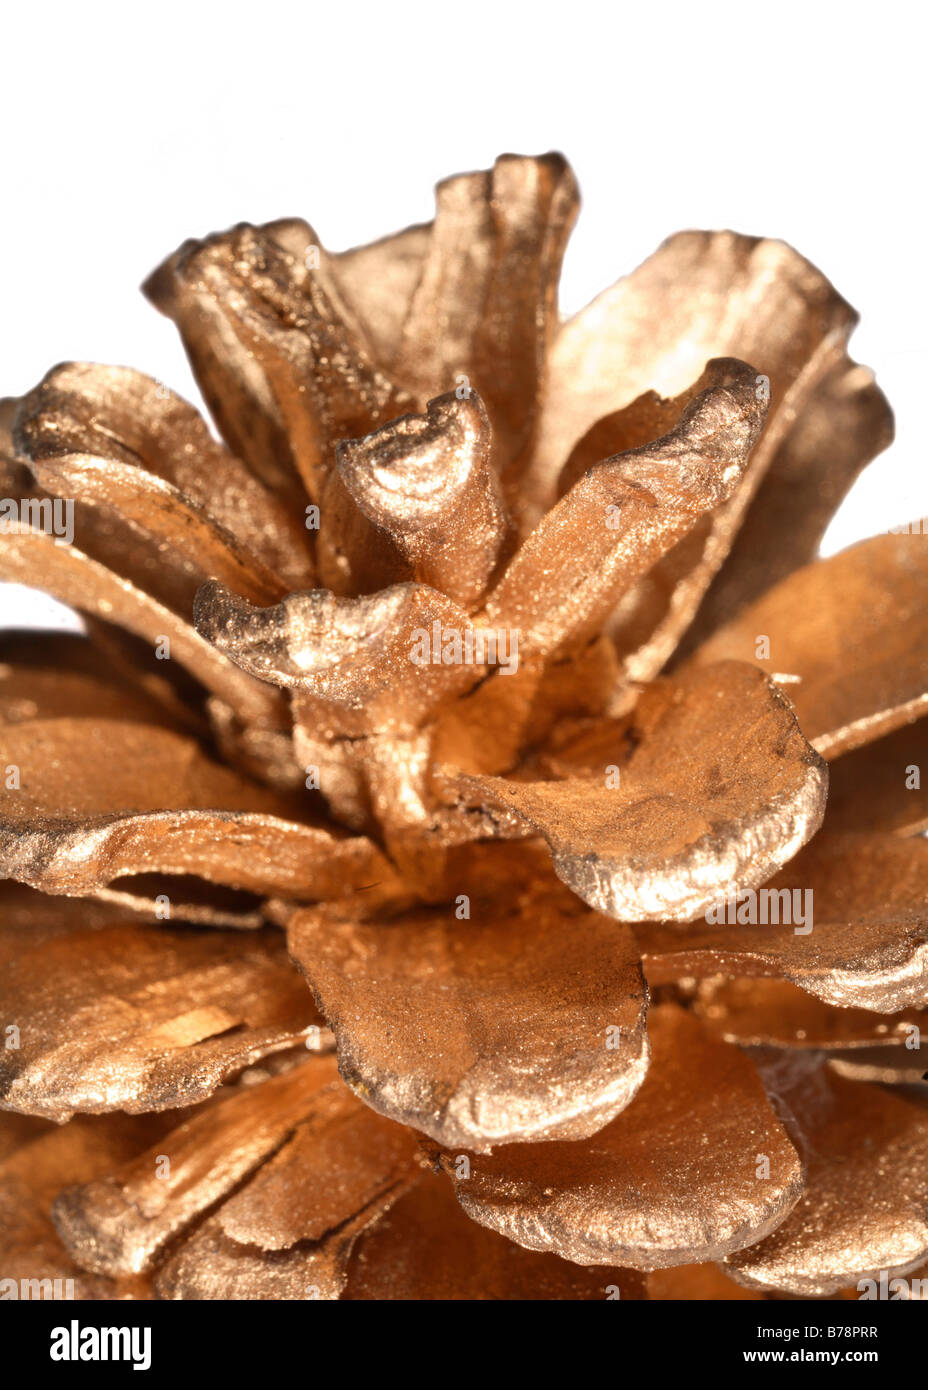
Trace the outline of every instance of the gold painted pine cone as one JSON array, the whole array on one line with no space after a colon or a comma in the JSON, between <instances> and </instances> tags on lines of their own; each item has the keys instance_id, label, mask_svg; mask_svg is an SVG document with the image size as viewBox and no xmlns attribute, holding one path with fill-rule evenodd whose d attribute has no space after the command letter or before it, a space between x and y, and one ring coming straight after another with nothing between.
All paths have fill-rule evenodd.
<instances>
[{"instance_id":1,"label":"gold painted pine cone","mask_svg":"<svg viewBox=\"0 0 928 1390\"><path fill-rule=\"evenodd\" d=\"M514 158L440 184L434 221L345 254L326 253L307 224L292 219L187 242L148 280L147 294L176 323L224 443L168 388L128 369L66 363L2 412L3 493L25 521L0 533L0 577L39 586L82 613L87 634L3 636L0 975L0 1279L71 1279L77 1298L739 1298L833 1295L880 1271L915 1272L928 1260L928 1113L919 1043L928 1001L928 813L918 774L926 744L928 551L920 528L879 536L826 561L814 558L827 522L861 468L891 440L891 414L871 374L846 355L855 314L817 270L784 244L726 233L681 233L570 321L557 318L557 274L579 199L569 166L554 156ZM76 501L73 543L50 533L54 499ZM751 903L779 904L781 916L750 918Z\"/></svg>"}]
</instances>

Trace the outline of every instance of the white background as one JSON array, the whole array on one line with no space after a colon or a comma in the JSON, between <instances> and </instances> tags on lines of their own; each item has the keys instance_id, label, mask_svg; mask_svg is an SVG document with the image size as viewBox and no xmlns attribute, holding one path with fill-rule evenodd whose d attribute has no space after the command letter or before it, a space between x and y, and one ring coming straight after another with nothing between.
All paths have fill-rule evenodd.
<instances>
[{"instance_id":1,"label":"white background","mask_svg":"<svg viewBox=\"0 0 928 1390\"><path fill-rule=\"evenodd\" d=\"M297 214L310 220L325 245L340 249L431 216L433 182L460 169L488 166L498 152L562 149L578 173L585 204L567 256L561 299L569 313L642 259L670 232L687 227L724 227L785 238L823 269L862 315L851 352L874 369L897 412L897 443L857 485L826 536L826 552L928 509L924 445L918 434L926 377L924 11L913 3L714 3L609 5L605 3L352 3L88 3L5 7L0 118L4 215L0 220L0 394L22 394L59 359L130 363L199 400L174 329L137 292L142 277L182 240L234 223ZM0 596L3 623L37 619L38 609L8 591Z\"/></svg>"}]
</instances>

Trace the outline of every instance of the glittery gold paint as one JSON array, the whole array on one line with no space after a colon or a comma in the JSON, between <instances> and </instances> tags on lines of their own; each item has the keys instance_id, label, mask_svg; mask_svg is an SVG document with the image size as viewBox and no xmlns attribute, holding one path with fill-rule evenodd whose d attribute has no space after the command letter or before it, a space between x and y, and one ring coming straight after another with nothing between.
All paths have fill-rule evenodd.
<instances>
[{"instance_id":1,"label":"glittery gold paint","mask_svg":"<svg viewBox=\"0 0 928 1390\"><path fill-rule=\"evenodd\" d=\"M846 354L855 314L819 272L785 244L728 233L683 232L570 321L559 320L556 284L579 193L563 156L510 156L439 185L434 220L348 252L332 253L295 217L187 241L149 277L145 292L176 324L223 441L166 386L125 368L64 363L20 401L0 400L0 578L40 586L84 616L83 635L4 634L0 654L0 1278L64 1278L86 1299L740 1299L848 1294L871 1271L924 1267L927 1146L920 1040L928 1003L928 875L921 780L928 680L923 638L928 581L924 533L880 537L823 562L814 553L831 513L858 472L892 437L891 413L871 374ZM720 925L705 916L721 899L764 888L811 895L815 924ZM48 520L72 501L74 535L57 535Z\"/></svg>"}]
</instances>

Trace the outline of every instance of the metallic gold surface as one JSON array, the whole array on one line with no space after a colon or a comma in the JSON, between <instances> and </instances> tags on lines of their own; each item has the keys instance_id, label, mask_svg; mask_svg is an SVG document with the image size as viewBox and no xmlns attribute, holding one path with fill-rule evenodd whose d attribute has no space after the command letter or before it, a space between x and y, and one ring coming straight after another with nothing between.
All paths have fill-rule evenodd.
<instances>
[{"instance_id":1,"label":"metallic gold surface","mask_svg":"<svg viewBox=\"0 0 928 1390\"><path fill-rule=\"evenodd\" d=\"M645 1270L714 1259L756 1241L780 1224L803 1189L800 1159L775 1116L752 1064L736 1049L713 1038L698 1021L670 1004L650 1011L649 1026L653 1051L649 1073L635 1101L595 1137L574 1143L512 1147L487 1157L473 1156L468 1177L452 1177L457 1198L469 1216L530 1249L551 1251L582 1264L618 1264ZM759 1153L769 1158L769 1177L760 1180L756 1171ZM442 1166L454 1176L454 1156L445 1152ZM678 1124L680 1098L685 1097L687 1124Z\"/></svg>"},{"instance_id":2,"label":"metallic gold surface","mask_svg":"<svg viewBox=\"0 0 928 1390\"><path fill-rule=\"evenodd\" d=\"M706 1264L681 1266L670 1269L653 1271L647 1277L648 1298L654 1301L758 1301L765 1297L761 1293L741 1287L730 1278L718 1264Z\"/></svg>"},{"instance_id":3,"label":"metallic gold surface","mask_svg":"<svg viewBox=\"0 0 928 1390\"><path fill-rule=\"evenodd\" d=\"M157 1144L97 1181L66 1188L55 1201L53 1216L60 1239L85 1267L104 1274L139 1273L151 1269L160 1251L180 1231L239 1186L242 1180L270 1158L296 1127L318 1093L335 1080L334 1060L328 1057L313 1059L259 1085L233 1087L230 1096L218 1096L216 1103L198 1108L184 1125L158 1137Z\"/></svg>"},{"instance_id":4,"label":"metallic gold surface","mask_svg":"<svg viewBox=\"0 0 928 1390\"><path fill-rule=\"evenodd\" d=\"M895 1047L890 1049L880 1046L828 1054L829 1067L839 1075L855 1081L902 1086L906 1088L904 1094L907 1099L928 1098L928 1086L924 1054L920 1044L918 1048Z\"/></svg>"},{"instance_id":5,"label":"metallic gold surface","mask_svg":"<svg viewBox=\"0 0 928 1390\"><path fill-rule=\"evenodd\" d=\"M636 1301L647 1297L645 1280L634 1270L612 1268L585 1269L555 1255L531 1252L466 1218L445 1181L428 1174L396 1202L384 1219L360 1238L352 1257L343 1297L349 1301L396 1300L510 1301L603 1300L609 1297Z\"/></svg>"},{"instance_id":6,"label":"metallic gold surface","mask_svg":"<svg viewBox=\"0 0 928 1390\"><path fill-rule=\"evenodd\" d=\"M323 826L295 822L292 803L205 758L193 742L162 729L110 720L40 719L0 730L0 761L20 768L20 788L0 793L0 870L46 892L89 893L128 873L198 874L213 882L261 893L328 897L333 890L389 877L392 871L378 848L360 836L346 838Z\"/></svg>"},{"instance_id":7,"label":"metallic gold surface","mask_svg":"<svg viewBox=\"0 0 928 1390\"><path fill-rule=\"evenodd\" d=\"M417 1128L443 1144L483 1150L498 1144L584 1137L596 1132L628 1104L643 1081L648 1063L644 989L632 931L586 910L570 895L541 881L533 892L487 896L464 875L457 886L464 897L435 909L359 922L339 904L297 912L288 925L289 950L304 971L337 1038L340 1072L355 1092L383 1114Z\"/></svg>"},{"instance_id":8,"label":"metallic gold surface","mask_svg":"<svg viewBox=\"0 0 928 1390\"><path fill-rule=\"evenodd\" d=\"M851 361L843 348L835 348L827 367L801 404L794 402L786 413L788 425L733 540L724 564L704 598L697 619L686 633L679 651L689 653L714 630L794 570L814 560L827 525L863 466L892 442L894 417L870 370Z\"/></svg>"},{"instance_id":9,"label":"metallic gold surface","mask_svg":"<svg viewBox=\"0 0 928 1390\"><path fill-rule=\"evenodd\" d=\"M466 608L475 608L485 592L510 527L491 460L491 433L486 411L476 392L469 388L466 396L452 392L429 402L427 414L405 416L361 440L343 441L337 448L337 471L354 504L373 524L389 534L410 565L413 578L440 590Z\"/></svg>"},{"instance_id":10,"label":"metallic gold surface","mask_svg":"<svg viewBox=\"0 0 928 1390\"><path fill-rule=\"evenodd\" d=\"M620 673L614 650L607 637L600 637L580 652L560 660L521 664L515 674L490 674L469 692L437 715L431 754L436 767L454 766L468 772L498 774L516 767L524 752L534 750L563 722L601 714L610 707Z\"/></svg>"},{"instance_id":11,"label":"metallic gold surface","mask_svg":"<svg viewBox=\"0 0 928 1390\"><path fill-rule=\"evenodd\" d=\"M789 982L767 979L718 979L703 981L694 994L692 1009L715 1032L730 1042L751 1046L837 1050L853 1061L856 1054L879 1051L888 1067L904 1059L905 1045L914 1037L919 1046L909 1055L915 1067L918 1062L921 1032L928 1032L928 1009L909 1009L891 1016L854 1007L838 1008L824 1003Z\"/></svg>"},{"instance_id":12,"label":"metallic gold surface","mask_svg":"<svg viewBox=\"0 0 928 1390\"><path fill-rule=\"evenodd\" d=\"M815 387L808 387L820 372L818 352L784 398L773 398L763 434L753 449L742 481L728 502L704 514L689 533L670 548L655 565L619 598L607 626L629 680L650 680L675 652L689 651L717 622L716 611L731 611L784 574L813 558L821 532L839 500L846 470L856 468L889 439L891 419L886 403L866 369L855 367L838 347L829 350L836 363ZM558 480L561 494L599 459L643 445L666 432L693 397L711 383L707 374L671 401L650 391L593 425L573 449ZM826 480L809 459L820 454L828 458L831 472ZM825 446L821 434L840 428L847 434ZM754 388L763 397L769 388L769 381L758 375ZM798 395L810 397L797 415Z\"/></svg>"},{"instance_id":13,"label":"metallic gold surface","mask_svg":"<svg viewBox=\"0 0 928 1390\"><path fill-rule=\"evenodd\" d=\"M357 1237L382 1216L420 1174L421 1160L413 1135L366 1110L336 1079L333 1060L322 1058L300 1063L276 1077L245 1086L161 1141L162 1154L172 1159L171 1190L152 1176L152 1153L119 1171L113 1180L65 1193L54 1212L66 1242L78 1249L92 1248L108 1267L146 1267L178 1231L185 1236L155 1277L158 1297L336 1299L345 1283L347 1261Z\"/></svg>"},{"instance_id":14,"label":"metallic gold surface","mask_svg":"<svg viewBox=\"0 0 928 1390\"><path fill-rule=\"evenodd\" d=\"M78 1298L728 1299L842 1294L862 1271L924 1267L928 1112L917 1047L928 1006L928 862L920 784L928 677L921 638L928 566L923 533L883 536L823 563L813 557L830 515L863 464L889 442L892 418L871 374L847 357L854 313L816 269L783 244L726 233L683 233L566 324L557 319L557 277L579 198L562 156L507 156L438 186L434 220L347 252L330 253L300 218L237 227L183 245L148 279L147 292L176 324L225 444L170 388L128 369L64 363L20 400L0 399L0 577L43 588L79 612L86 634L0 637L0 1064L0 1277L73 1276ZM759 888L808 895L806 923L709 925L708 909ZM463 654L470 630L504 639L511 656ZM55 533L55 509L74 503L73 535ZM439 643L426 661L412 657L423 632Z\"/></svg>"},{"instance_id":15,"label":"metallic gold surface","mask_svg":"<svg viewBox=\"0 0 928 1390\"><path fill-rule=\"evenodd\" d=\"M402 330L412 297L420 280L434 225L430 223L410 227L372 243L338 253L329 253L329 264L343 298L351 307L380 361L392 372L402 346Z\"/></svg>"},{"instance_id":16,"label":"metallic gold surface","mask_svg":"<svg viewBox=\"0 0 928 1390\"><path fill-rule=\"evenodd\" d=\"M16 1136L0 1167L0 1277L16 1279L73 1280L73 1293L76 1300L145 1299L152 1295L146 1281L135 1276L111 1278L87 1271L60 1242L50 1216L51 1203L61 1188L75 1182L89 1182L115 1168L149 1144L155 1143L164 1126L163 1117L111 1115L99 1117L78 1116L62 1127L43 1124L40 1131ZM7 1136L19 1118L0 1111L0 1135Z\"/></svg>"},{"instance_id":17,"label":"metallic gold surface","mask_svg":"<svg viewBox=\"0 0 928 1390\"><path fill-rule=\"evenodd\" d=\"M8 629L0 633L0 723L14 725L29 721L68 717L116 719L190 732L197 727L193 711L186 712L186 718L168 704L160 700L143 685L110 665L103 675L101 671L101 651L94 642L77 633L23 632Z\"/></svg>"},{"instance_id":18,"label":"metallic gold surface","mask_svg":"<svg viewBox=\"0 0 928 1390\"><path fill-rule=\"evenodd\" d=\"M829 764L829 791L825 827L838 831L893 831L904 834L913 834L928 830L928 779L922 780L921 770L928 767L928 719L921 718L905 724L894 732L837 757Z\"/></svg>"},{"instance_id":19,"label":"metallic gold surface","mask_svg":"<svg viewBox=\"0 0 928 1390\"><path fill-rule=\"evenodd\" d=\"M0 885L0 963L5 967L19 955L77 931L90 932L98 929L126 923L126 913L114 905L94 899L69 898L65 899L51 897L11 880L1 880Z\"/></svg>"},{"instance_id":20,"label":"metallic gold surface","mask_svg":"<svg viewBox=\"0 0 928 1390\"><path fill-rule=\"evenodd\" d=\"M284 1147L220 1210L219 1221L225 1234L242 1244L251 1244L270 1251L286 1249L302 1241L319 1241L357 1214L394 1197L404 1188L422 1164L416 1137L410 1131L386 1121L358 1101L344 1086L335 1085L305 1110L302 1121Z\"/></svg>"},{"instance_id":21,"label":"metallic gold surface","mask_svg":"<svg viewBox=\"0 0 928 1390\"><path fill-rule=\"evenodd\" d=\"M806 365L832 336L842 342L857 317L820 272L785 243L724 232L683 232L669 238L648 260L601 295L563 326L552 348L544 413L533 469L542 506L549 507L557 476L571 449L593 424L649 391L671 398L687 388L712 357L737 356L770 378L771 407L778 408Z\"/></svg>"},{"instance_id":22,"label":"metallic gold surface","mask_svg":"<svg viewBox=\"0 0 928 1390\"><path fill-rule=\"evenodd\" d=\"M494 807L546 837L558 875L591 906L627 922L659 917L686 920L702 913L731 887L752 888L763 882L817 830L824 808L828 772L805 741L776 686L757 677L745 664L728 663L693 676L654 685L641 698L630 721L616 733L613 755L605 758L598 776L553 782L522 782L470 777L450 781L447 789L468 802ZM608 768L619 767L619 785L610 785ZM677 794L684 767L686 797Z\"/></svg>"},{"instance_id":23,"label":"metallic gold surface","mask_svg":"<svg viewBox=\"0 0 928 1390\"><path fill-rule=\"evenodd\" d=\"M796 678L787 691L806 735L822 755L833 758L896 729L928 711L928 658L921 630L928 591L928 546L922 533L878 536L793 573L710 638L693 657L700 664L726 659L753 660L769 673L780 672ZM769 655L756 656L759 635L769 638Z\"/></svg>"},{"instance_id":24,"label":"metallic gold surface","mask_svg":"<svg viewBox=\"0 0 928 1390\"><path fill-rule=\"evenodd\" d=\"M279 725L286 714L278 693L247 676L197 634L189 617L183 618L101 562L73 545L61 543L45 532L28 525L18 531L0 531L0 579L26 584L40 582L43 589L58 599L86 614L120 625L145 640L151 650L166 636L174 659L250 723Z\"/></svg>"},{"instance_id":25,"label":"metallic gold surface","mask_svg":"<svg viewBox=\"0 0 928 1390\"><path fill-rule=\"evenodd\" d=\"M170 905L171 920L189 925L226 927L241 930L257 929L267 924L265 905L257 895L224 888L193 876L142 874L128 876L117 881L119 885L96 889L92 894L93 900L113 905L120 910L122 917L131 912L148 920L165 921L165 903Z\"/></svg>"},{"instance_id":26,"label":"metallic gold surface","mask_svg":"<svg viewBox=\"0 0 928 1390\"><path fill-rule=\"evenodd\" d=\"M371 1205L316 1242L303 1242L284 1250L267 1252L235 1241L224 1235L216 1217L207 1218L161 1267L154 1281L155 1295L161 1299L224 1300L338 1300L347 1280L347 1265L356 1240L369 1227L381 1219L397 1191Z\"/></svg>"},{"instance_id":27,"label":"metallic gold surface","mask_svg":"<svg viewBox=\"0 0 928 1390\"><path fill-rule=\"evenodd\" d=\"M503 460L501 470L515 505L522 509L527 491L520 483L533 444L547 376L550 347L557 330L557 284L562 256L577 212L579 197L573 172L559 153L536 158L502 155L491 169L445 179L436 189L436 212L416 289L412 292L393 368L420 383L420 391L431 397L458 385L462 376L478 390L487 406Z\"/></svg>"},{"instance_id":28,"label":"metallic gold surface","mask_svg":"<svg viewBox=\"0 0 928 1390\"><path fill-rule=\"evenodd\" d=\"M205 1098L227 1077L269 1053L300 1045L307 1027L318 1027L320 1046L325 1035L321 1020L286 956L278 933L270 928L258 934L131 924L83 928L83 910L72 927L50 939L6 945L2 988L4 1017L18 1022L21 1046L0 1052L0 1104L61 1121L75 1112L96 1113L120 1109L132 1112L176 1108Z\"/></svg>"},{"instance_id":29,"label":"metallic gold surface","mask_svg":"<svg viewBox=\"0 0 928 1390\"><path fill-rule=\"evenodd\" d=\"M696 525L700 516L727 501L743 475L751 451L763 427L767 405L757 390L755 369L735 359L720 359L709 364L707 387L686 406L673 428L664 437L631 452L602 460L574 483L528 536L487 600L487 614L490 626L519 628L526 656L541 658L578 647L601 629L620 596Z\"/></svg>"},{"instance_id":30,"label":"metallic gold surface","mask_svg":"<svg viewBox=\"0 0 928 1390\"><path fill-rule=\"evenodd\" d=\"M163 565L186 567L193 585L213 576L227 581L251 598L264 601L312 581L313 571L307 533L293 513L267 492L240 461L214 441L198 412L156 381L124 368L69 364L56 368L20 403L15 430L16 447L41 487L54 495L80 498L81 505L101 509L113 527L147 535L158 545Z\"/></svg>"},{"instance_id":31,"label":"metallic gold surface","mask_svg":"<svg viewBox=\"0 0 928 1390\"><path fill-rule=\"evenodd\" d=\"M273 608L256 609L219 584L210 583L199 592L195 613L198 631L251 675L296 691L312 700L319 732L355 737L376 732L408 732L441 704L477 682L482 668L460 664L416 664L409 657L416 630L431 631L435 621L460 630L468 626L466 612L439 592L421 584L402 584L358 599L338 598L326 591L294 593Z\"/></svg>"},{"instance_id":32,"label":"metallic gold surface","mask_svg":"<svg viewBox=\"0 0 928 1390\"><path fill-rule=\"evenodd\" d=\"M730 1256L725 1263L733 1277L750 1287L781 1290L806 1297L823 1296L866 1277L879 1276L880 1271L903 1272L924 1263L928 1247L928 1113L881 1088L858 1085L821 1069L791 1073L787 1064L776 1069L770 1081L789 1108L792 1123L799 1136L807 1170L805 1190L793 1211L771 1236L749 1249Z\"/></svg>"},{"instance_id":33,"label":"metallic gold surface","mask_svg":"<svg viewBox=\"0 0 928 1390\"><path fill-rule=\"evenodd\" d=\"M318 501L336 440L359 435L411 408L415 398L374 363L363 335L342 298L327 258L320 252L318 266L312 267L306 253L316 242L311 228L294 221L260 227L242 225L201 242L188 242L152 276L146 287L154 301L179 324L199 384L232 448L251 465L257 475L284 496L298 492L298 478L311 501Z\"/></svg>"},{"instance_id":34,"label":"metallic gold surface","mask_svg":"<svg viewBox=\"0 0 928 1390\"><path fill-rule=\"evenodd\" d=\"M256 1278L263 1262L271 1278L277 1264L273 1255L308 1243L321 1244L361 1214L380 1210L419 1173L417 1144L411 1133L376 1117L338 1083L333 1058L311 1059L261 1083L240 1085L197 1112L183 1126L158 1137L157 1145L100 1180L63 1191L52 1212L60 1238L85 1267L111 1275L149 1271L172 1241L212 1208L217 1247L250 1258Z\"/></svg>"},{"instance_id":35,"label":"metallic gold surface","mask_svg":"<svg viewBox=\"0 0 928 1390\"><path fill-rule=\"evenodd\" d=\"M776 478L783 468L780 451L789 432L843 353L843 345L856 320L853 312L815 268L782 243L725 233L689 232L670 237L651 258L565 324L552 349L550 388L530 480L535 506L550 506L552 483L562 462L590 431L609 431L608 419L641 429L651 411L640 407L683 393L711 357L735 356L755 366L758 396L769 398L771 415L740 483L726 503L707 515L618 601L610 624L629 680L646 680L658 673L691 622L709 585L728 586L726 558L746 518L768 515L767 505L757 494L769 469ZM824 464L816 459L815 487ZM647 432L636 443L655 437Z\"/></svg>"},{"instance_id":36,"label":"metallic gold surface","mask_svg":"<svg viewBox=\"0 0 928 1390\"><path fill-rule=\"evenodd\" d=\"M851 834L817 838L771 886L811 891L815 917L812 933L797 936L792 925L694 926L686 931L650 924L636 928L648 982L653 986L687 977L704 978L722 974L738 976L771 976L786 979L834 1006L862 1008L888 1014L923 1005L928 995L928 844L925 840Z\"/></svg>"}]
</instances>

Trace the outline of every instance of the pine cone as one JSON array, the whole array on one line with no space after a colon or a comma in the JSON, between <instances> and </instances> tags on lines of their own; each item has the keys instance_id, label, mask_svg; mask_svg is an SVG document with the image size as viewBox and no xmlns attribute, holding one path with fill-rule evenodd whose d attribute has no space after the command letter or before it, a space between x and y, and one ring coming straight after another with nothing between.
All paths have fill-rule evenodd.
<instances>
[{"instance_id":1,"label":"pine cone","mask_svg":"<svg viewBox=\"0 0 928 1390\"><path fill-rule=\"evenodd\" d=\"M0 692L1 1023L0 1281L69 1281L75 1297L432 1299L741 1298L836 1295L881 1272L915 1271L928 1257L928 1115L919 1046L928 997L928 821L919 773L926 737L928 552L920 526L882 535L825 561L815 558L827 521L861 468L891 440L891 414L871 375L846 355L855 314L817 270L784 244L726 233L681 233L572 320L558 321L557 275L579 199L569 166L554 156L513 157L439 185L434 222L337 255L295 218L187 242L147 281L147 294L176 324L223 440L164 385L125 368L62 364L4 414L0 577L40 587L83 614L84 634L5 634Z\"/></svg>"}]
</instances>

